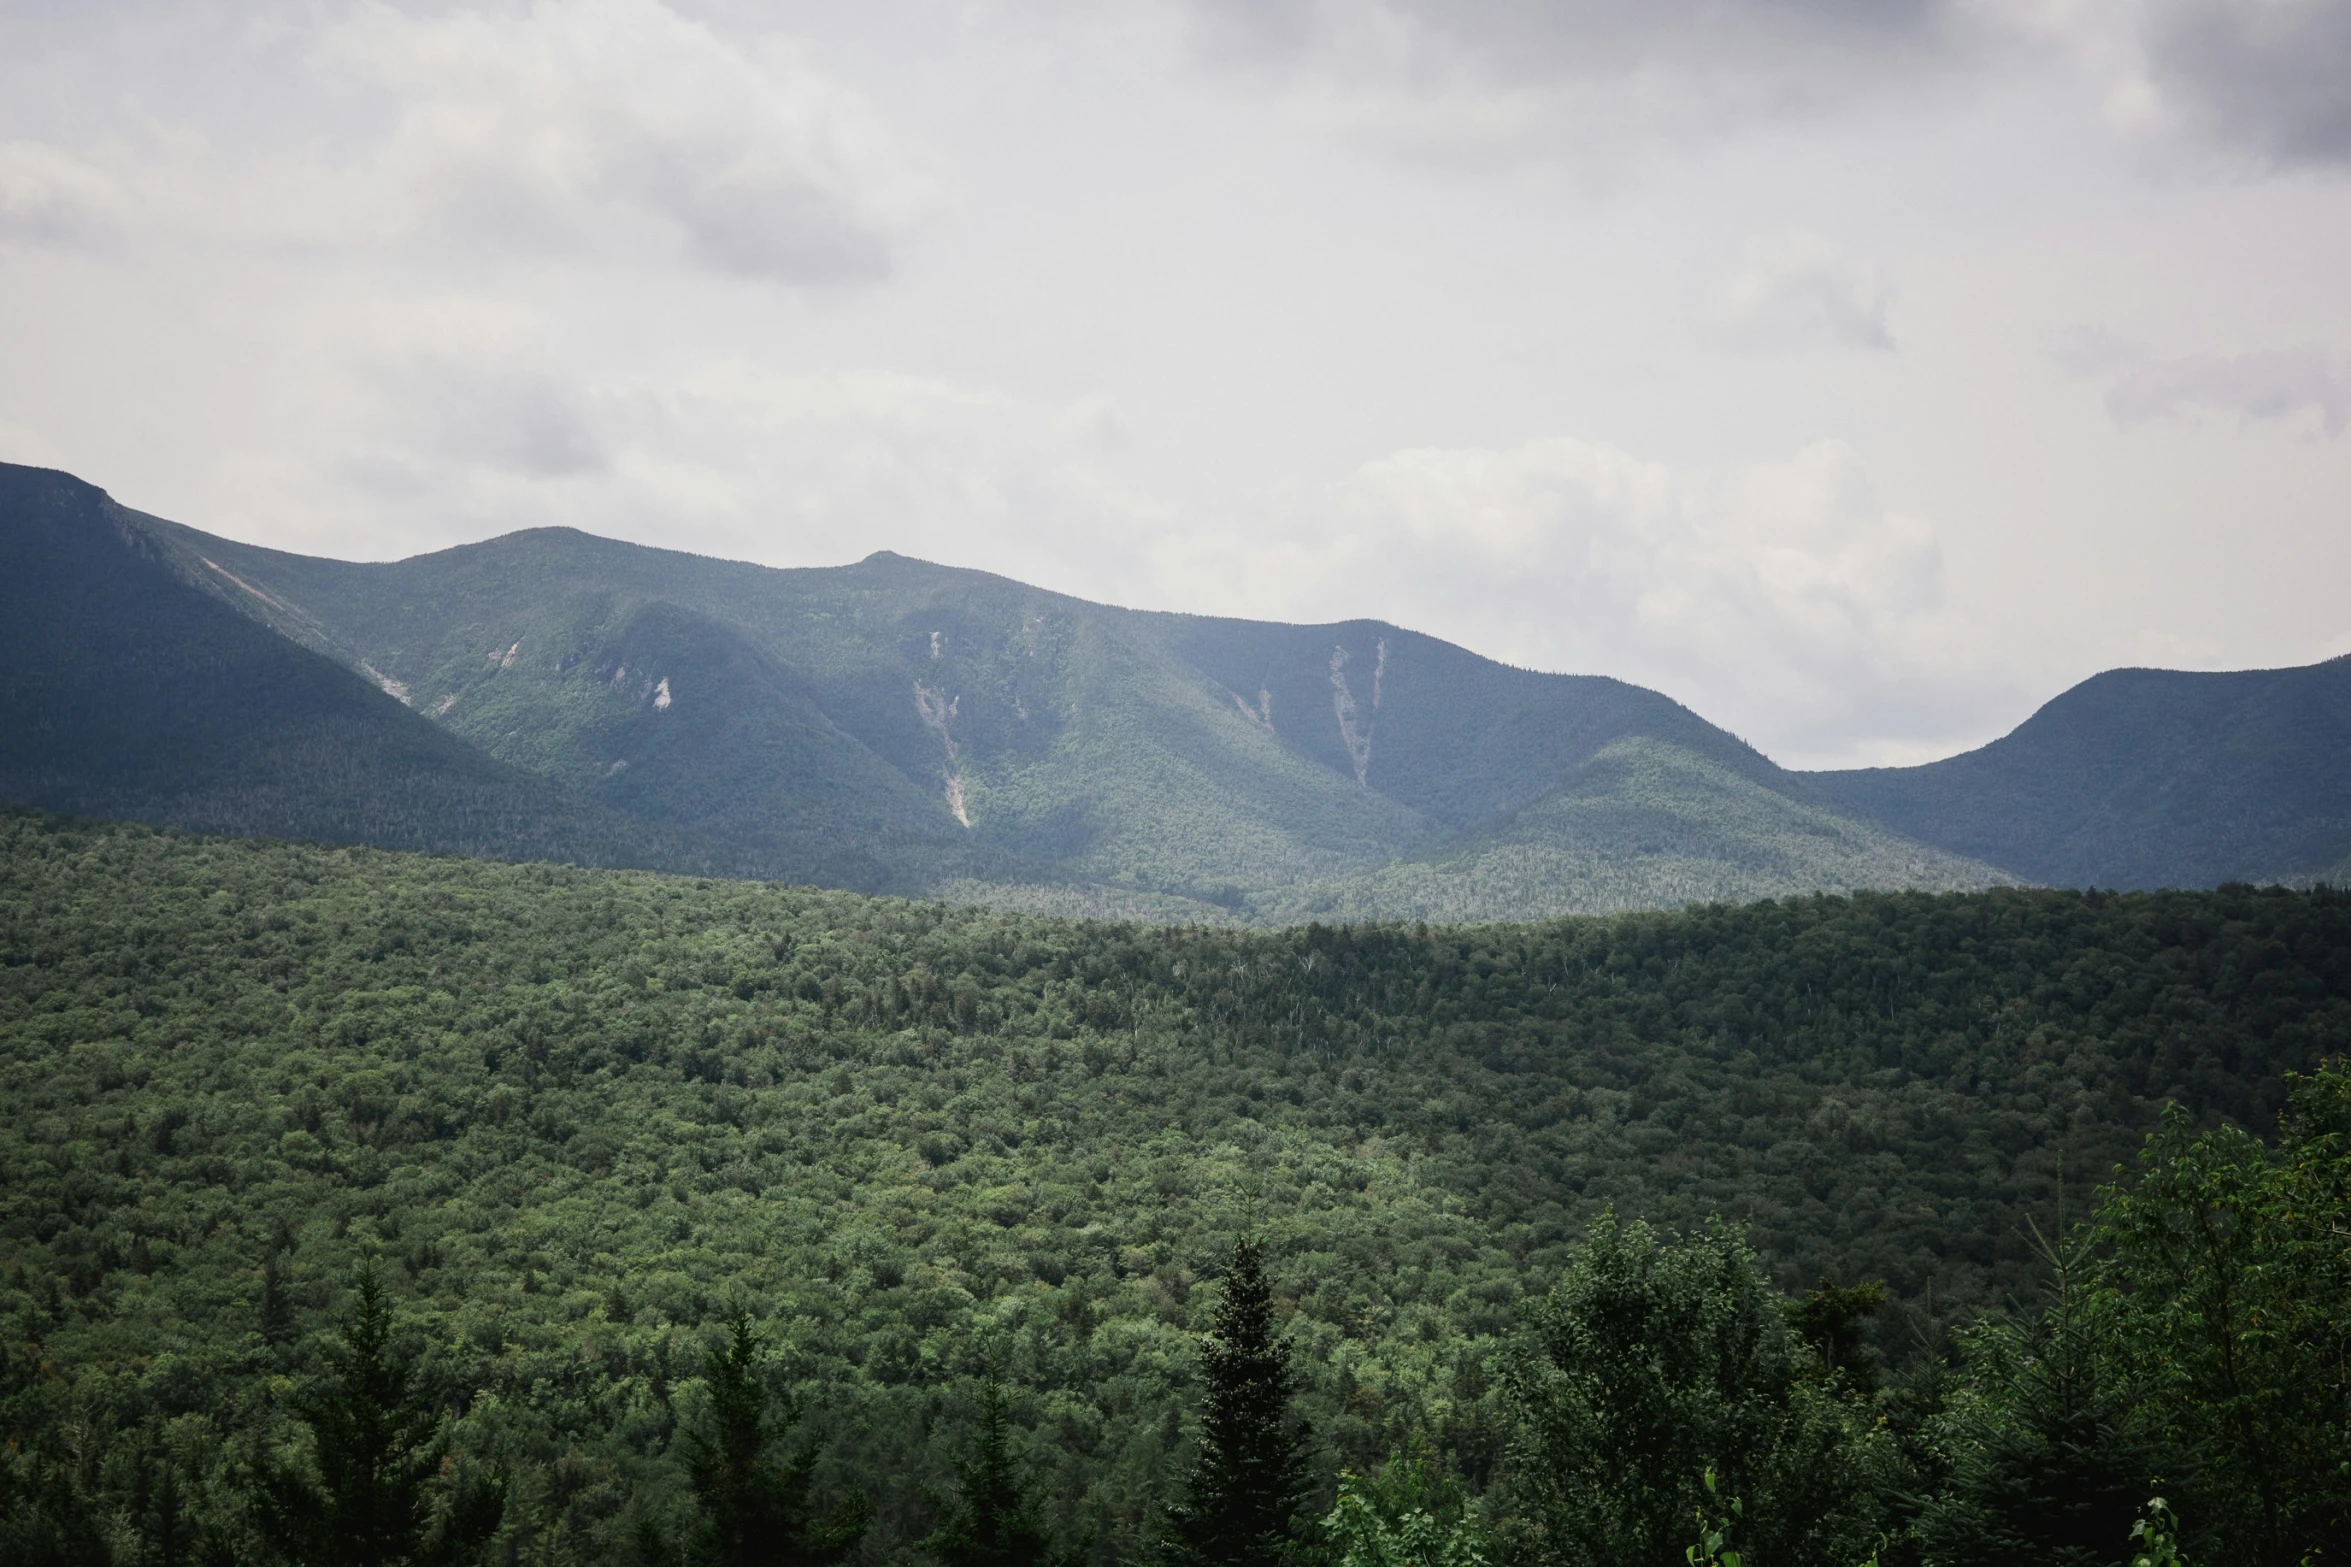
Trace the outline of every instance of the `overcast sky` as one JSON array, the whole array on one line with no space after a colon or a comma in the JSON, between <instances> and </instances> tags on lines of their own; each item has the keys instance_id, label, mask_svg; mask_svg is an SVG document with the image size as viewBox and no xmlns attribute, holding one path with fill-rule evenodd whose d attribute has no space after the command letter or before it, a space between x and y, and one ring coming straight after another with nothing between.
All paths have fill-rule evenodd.
<instances>
[{"instance_id":1,"label":"overcast sky","mask_svg":"<svg viewBox=\"0 0 2351 1567\"><path fill-rule=\"evenodd\" d=\"M348 558L387 558L547 523L781 565L842 563L883 547L1125 604L1288 619L1387 618L1533 668L1613 674L1665 690L1794 766L1923 760L1983 742L2077 679L2112 665L2274 667L2351 649L2351 0L981 0L965 3L602 0L457 6L0 0L0 459L67 467L137 507L241 539Z\"/></svg>"}]
</instances>

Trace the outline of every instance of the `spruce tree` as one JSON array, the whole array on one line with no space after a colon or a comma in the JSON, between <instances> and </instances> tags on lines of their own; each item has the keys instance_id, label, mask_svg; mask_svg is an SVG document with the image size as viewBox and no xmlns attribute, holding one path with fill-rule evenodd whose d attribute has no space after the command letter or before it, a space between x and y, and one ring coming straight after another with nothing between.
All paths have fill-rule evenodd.
<instances>
[{"instance_id":1,"label":"spruce tree","mask_svg":"<svg viewBox=\"0 0 2351 1567\"><path fill-rule=\"evenodd\" d=\"M1272 1567L1298 1538L1296 1511L1306 1491L1306 1432L1289 1418L1293 1385L1287 1346L1276 1334L1259 1243L1246 1238L1237 1244L1204 1353L1205 1390L1198 1457L1183 1502L1170 1510L1170 1553L1187 1567Z\"/></svg>"},{"instance_id":2,"label":"spruce tree","mask_svg":"<svg viewBox=\"0 0 2351 1567\"><path fill-rule=\"evenodd\" d=\"M791 1459L778 1459L771 1451L797 1421L800 1412L787 1403L774 1418L748 1311L738 1306L728 1317L726 1345L709 1359L705 1371L710 1397L708 1429L692 1437L688 1464L701 1519L695 1559L719 1567L829 1567L847 1555L865 1532L866 1516L862 1497L821 1517L813 1508L814 1471L820 1450L812 1443Z\"/></svg>"},{"instance_id":3,"label":"spruce tree","mask_svg":"<svg viewBox=\"0 0 2351 1567\"><path fill-rule=\"evenodd\" d=\"M1936 1423L1938 1445L1950 1462L1949 1482L1924 1508L1915 1530L1932 1559L1972 1567L2028 1561L2053 1567L2100 1567L2118 1557L2154 1481L2154 1462L2140 1411L2142 1396L2103 1341L2081 1276L2091 1263L2084 1240L2040 1244L2052 1272L2045 1310L2031 1323L1992 1322L1969 1335L1968 1386Z\"/></svg>"},{"instance_id":4,"label":"spruce tree","mask_svg":"<svg viewBox=\"0 0 2351 1567\"><path fill-rule=\"evenodd\" d=\"M296 1326L292 1302L286 1286L279 1253L274 1250L264 1260L258 1310L259 1328L264 1340L273 1345L284 1344L293 1338Z\"/></svg>"},{"instance_id":5,"label":"spruce tree","mask_svg":"<svg viewBox=\"0 0 2351 1567\"><path fill-rule=\"evenodd\" d=\"M978 1424L970 1457L956 1463L960 1493L958 1503L944 1524L920 1545L942 1567L1043 1567L1052 1560L1050 1539L1038 1516L1031 1485L1017 1465L1010 1450L1008 1410L999 1375L991 1371L981 1393Z\"/></svg>"},{"instance_id":6,"label":"spruce tree","mask_svg":"<svg viewBox=\"0 0 2351 1567\"><path fill-rule=\"evenodd\" d=\"M391 1311L372 1263L358 1272L353 1308L342 1325L343 1353L338 1374L304 1400L299 1413L314 1433L317 1476L266 1468L260 1477L260 1522L277 1556L305 1567L388 1567L459 1558L497 1527L503 1498L465 1497L450 1527L428 1542L429 1484L441 1461L437 1412L412 1384L411 1369L393 1352Z\"/></svg>"}]
</instances>

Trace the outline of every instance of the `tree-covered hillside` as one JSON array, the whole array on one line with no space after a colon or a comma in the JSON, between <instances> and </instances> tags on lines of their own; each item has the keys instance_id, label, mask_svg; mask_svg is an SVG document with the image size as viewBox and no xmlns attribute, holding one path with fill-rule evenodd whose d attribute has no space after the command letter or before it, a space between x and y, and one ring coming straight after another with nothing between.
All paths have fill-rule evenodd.
<instances>
[{"instance_id":1,"label":"tree-covered hillside","mask_svg":"<svg viewBox=\"0 0 2351 1567\"><path fill-rule=\"evenodd\" d=\"M823 1444L819 1494L870 1493L869 1559L902 1559L940 1520L974 1387L992 1368L1015 1390L1011 1420L1042 1475L1054 1536L1131 1558L1188 1459L1200 1329L1236 1233L1261 1234L1323 1480L1420 1440L1475 1489L1497 1474L1506 1440L1501 1384L1522 1300L1547 1290L1599 1211L1693 1229L1715 1213L1745 1227L1783 1284L1886 1279L1907 1315L1880 1323L1885 1349L2037 1287L2028 1217L2051 1227L2136 1148L2166 1097L2198 1117L2272 1126L2286 1079L2351 1038L2351 898L2318 893L1862 895L1514 927L1316 926L1266 933L1096 925L750 884L221 840L16 815L0 819L0 1313L33 1349L21 1395L230 1490L304 1453L298 1394L330 1371L356 1268L375 1257L401 1340L461 1450L504 1474L509 1520L557 1560L617 1559L631 1518L681 1515L719 1320L742 1306Z\"/></svg>"},{"instance_id":2,"label":"tree-covered hillside","mask_svg":"<svg viewBox=\"0 0 2351 1567\"><path fill-rule=\"evenodd\" d=\"M1254 898L1255 912L1268 919L1472 921L1609 913L1697 903L1752 901L1801 889L1824 893L1889 888L1955 890L2000 880L1909 839L1895 836L1801 796L1782 792L1696 752L1659 740L1618 739L1571 771L1558 790L1435 849L1355 874L1266 891Z\"/></svg>"},{"instance_id":3,"label":"tree-covered hillside","mask_svg":"<svg viewBox=\"0 0 2351 1567\"><path fill-rule=\"evenodd\" d=\"M2138 887L2213 885L2226 880L2303 881L2341 875L2351 864L2351 655L2307 667L2218 673L2123 668L2099 674L2052 699L2013 732L1975 751L1923 766L1810 774L1808 779L1826 801L1891 829L2046 884Z\"/></svg>"},{"instance_id":4,"label":"tree-covered hillside","mask_svg":"<svg viewBox=\"0 0 2351 1567\"><path fill-rule=\"evenodd\" d=\"M1919 768L1792 774L1666 696L1603 677L1533 673L1378 621L1302 626L1130 611L882 552L852 566L782 571L543 528L392 563L350 563L262 549L127 511L71 476L0 464L0 558L9 566L1 642L15 672L0 695L0 801L243 833L800 882L1054 914L1259 926L1311 919L1528 919L1861 889L1968 890L2012 882L2140 887L2341 879L2351 847L2351 663L2224 675L2117 670L2083 683L1990 747Z\"/></svg>"},{"instance_id":5,"label":"tree-covered hillside","mask_svg":"<svg viewBox=\"0 0 2351 1567\"><path fill-rule=\"evenodd\" d=\"M1612 679L1517 670L1432 638L1375 622L1298 626L1129 611L882 552L850 567L777 571L545 528L392 563L350 563L289 555L158 523L152 533L227 603L313 648L397 680L417 710L504 761L539 772L620 812L728 845L742 874L1040 909L1261 923L1345 909L1351 917L1528 917L1680 904L1695 887L1739 897L1864 887L1974 888L2009 877L1839 813L1753 749L1665 696ZM1602 755L1630 744L1682 756L1677 790L1616 793L1621 775ZM1823 830L1757 831L1755 797L1770 814L1814 817ZM1499 878L1479 863L1500 853L1516 870Z\"/></svg>"},{"instance_id":6,"label":"tree-covered hillside","mask_svg":"<svg viewBox=\"0 0 2351 1567\"><path fill-rule=\"evenodd\" d=\"M348 667L276 634L186 579L142 519L66 475L0 464L0 755L0 800L216 831L358 842L442 852L636 865L709 866L715 857L687 831L630 818L521 768L502 764L416 715Z\"/></svg>"}]
</instances>

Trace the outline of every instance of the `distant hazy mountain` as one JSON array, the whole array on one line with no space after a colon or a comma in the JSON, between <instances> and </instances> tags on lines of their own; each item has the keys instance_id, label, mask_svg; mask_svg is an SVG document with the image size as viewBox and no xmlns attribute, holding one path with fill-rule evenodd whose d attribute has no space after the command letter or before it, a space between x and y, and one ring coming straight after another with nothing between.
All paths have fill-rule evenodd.
<instances>
[{"instance_id":1,"label":"distant hazy mountain","mask_svg":"<svg viewBox=\"0 0 2351 1567\"><path fill-rule=\"evenodd\" d=\"M1906 835L1997 865L2037 883L2125 888L2213 886L2230 881L2338 879L2351 870L2351 656L2301 668L2223 673L2122 669L2099 674L2052 700L2009 735L1973 752L1924 766L1810 774L1810 782L1830 801Z\"/></svg>"},{"instance_id":2,"label":"distant hazy mountain","mask_svg":"<svg viewBox=\"0 0 2351 1567\"><path fill-rule=\"evenodd\" d=\"M614 860L1040 907L1161 918L1520 917L1867 886L1967 887L2004 879L1997 871L1841 813L1804 782L1664 696L1610 679L1532 674L1375 621L1306 627L1125 611L884 553L847 567L785 572L542 529L390 564L351 564L254 548L127 512L63 475L0 468L0 539L29 570L132 584L98 593L29 596L10 633L43 670L65 670L87 700L19 733L13 708L0 797L240 830L458 847L469 853ZM122 687L174 712L164 740L113 738L104 693ZM488 791L504 804L440 824L429 792ZM163 635L149 600L201 630ZM229 646L269 672L221 673ZM268 760L303 743L333 764ZM86 666L67 651L96 641L113 650ZM206 758L151 777L153 756Z\"/></svg>"}]
</instances>

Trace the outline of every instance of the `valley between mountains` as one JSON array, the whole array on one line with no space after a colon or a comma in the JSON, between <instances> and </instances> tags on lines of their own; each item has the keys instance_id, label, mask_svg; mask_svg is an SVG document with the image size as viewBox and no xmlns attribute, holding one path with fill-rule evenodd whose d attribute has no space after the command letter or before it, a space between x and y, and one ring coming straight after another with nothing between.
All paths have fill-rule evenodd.
<instances>
[{"instance_id":1,"label":"valley between mountains","mask_svg":"<svg viewBox=\"0 0 2351 1567\"><path fill-rule=\"evenodd\" d=\"M1918 768L1795 774L1664 695L1606 677L1532 673L1378 621L1299 626L1120 609L883 552L840 568L776 570L542 528L392 563L352 563L270 551L134 512L67 474L0 465L1 644L17 674L1 707L0 800L221 832L787 881L1049 912L1189 923L1523 919L1858 889L1964 890L2013 883L2139 887L2325 879L2351 859L2351 662L2226 676L2116 670L2062 695L2012 735L1970 755Z\"/></svg>"}]
</instances>

